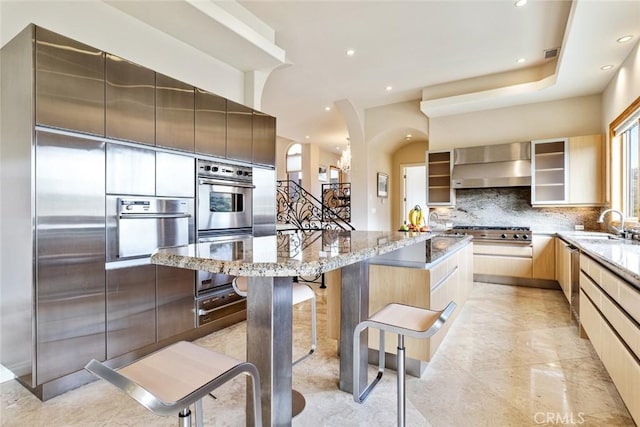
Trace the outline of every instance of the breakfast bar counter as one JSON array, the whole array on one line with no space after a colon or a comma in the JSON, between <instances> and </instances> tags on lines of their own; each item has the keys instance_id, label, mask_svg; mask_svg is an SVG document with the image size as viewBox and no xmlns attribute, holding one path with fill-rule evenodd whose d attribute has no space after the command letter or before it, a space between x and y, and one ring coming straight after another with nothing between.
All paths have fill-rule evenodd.
<instances>
[{"instance_id":1,"label":"breakfast bar counter","mask_svg":"<svg viewBox=\"0 0 640 427\"><path fill-rule=\"evenodd\" d=\"M344 231L326 230L307 232L298 231L274 236L254 237L222 242L201 243L157 250L150 259L155 264L248 277L247 316L247 360L256 365L260 373L262 395L263 423L268 426L285 426L291 424L292 414L292 277L316 275L341 268L341 308L340 369L339 385L341 390L351 393L353 380L353 332L357 324L368 316L369 302L369 259L428 240L433 236L429 233L366 231ZM360 364L361 386L366 385L367 361L365 350ZM364 331L361 345L366 348L367 342Z\"/></svg>"}]
</instances>

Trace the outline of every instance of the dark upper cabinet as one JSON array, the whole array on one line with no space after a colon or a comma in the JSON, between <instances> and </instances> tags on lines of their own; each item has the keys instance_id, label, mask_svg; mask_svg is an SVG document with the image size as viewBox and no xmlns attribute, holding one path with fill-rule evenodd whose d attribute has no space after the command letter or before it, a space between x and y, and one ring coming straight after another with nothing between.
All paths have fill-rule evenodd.
<instances>
[{"instance_id":1,"label":"dark upper cabinet","mask_svg":"<svg viewBox=\"0 0 640 427\"><path fill-rule=\"evenodd\" d=\"M252 162L252 130L253 110L243 105L227 100L227 142L226 146L227 158L241 161Z\"/></svg>"},{"instance_id":2,"label":"dark upper cabinet","mask_svg":"<svg viewBox=\"0 0 640 427\"><path fill-rule=\"evenodd\" d=\"M253 163L275 166L276 134L276 118L257 111L254 111L252 121L252 155Z\"/></svg>"},{"instance_id":3,"label":"dark upper cabinet","mask_svg":"<svg viewBox=\"0 0 640 427\"><path fill-rule=\"evenodd\" d=\"M104 136L105 128L104 112L105 94L104 82L105 72L104 52L39 27L36 27L36 90L36 124Z\"/></svg>"},{"instance_id":4,"label":"dark upper cabinet","mask_svg":"<svg viewBox=\"0 0 640 427\"><path fill-rule=\"evenodd\" d=\"M156 73L156 145L159 146L193 152L194 148L194 87L172 78Z\"/></svg>"},{"instance_id":5,"label":"dark upper cabinet","mask_svg":"<svg viewBox=\"0 0 640 427\"><path fill-rule=\"evenodd\" d=\"M107 53L106 58L106 136L112 138L138 142L155 145L155 72L151 70Z\"/></svg>"},{"instance_id":6,"label":"dark upper cabinet","mask_svg":"<svg viewBox=\"0 0 640 427\"><path fill-rule=\"evenodd\" d=\"M226 116L227 100L224 98L196 88L195 95L195 151L198 153L221 157L226 157L227 120Z\"/></svg>"}]
</instances>

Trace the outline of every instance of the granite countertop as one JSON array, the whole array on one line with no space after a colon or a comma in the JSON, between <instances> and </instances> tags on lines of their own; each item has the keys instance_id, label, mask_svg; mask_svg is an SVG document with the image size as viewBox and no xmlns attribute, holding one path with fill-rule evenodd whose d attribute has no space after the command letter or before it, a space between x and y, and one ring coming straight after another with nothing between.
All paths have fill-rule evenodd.
<instances>
[{"instance_id":1,"label":"granite countertop","mask_svg":"<svg viewBox=\"0 0 640 427\"><path fill-rule=\"evenodd\" d=\"M597 232L574 232L569 231L556 233L560 238L577 247L583 252L600 262L623 278L636 288L640 290L640 242L636 241L619 238L610 234Z\"/></svg>"},{"instance_id":2,"label":"granite countertop","mask_svg":"<svg viewBox=\"0 0 640 427\"><path fill-rule=\"evenodd\" d=\"M242 276L289 277L302 275L313 276L418 243L431 239L433 234L426 232L342 231L326 230L308 232L300 231L272 236L241 238L229 241L201 243L160 249L152 255L151 260L154 264Z\"/></svg>"}]
</instances>

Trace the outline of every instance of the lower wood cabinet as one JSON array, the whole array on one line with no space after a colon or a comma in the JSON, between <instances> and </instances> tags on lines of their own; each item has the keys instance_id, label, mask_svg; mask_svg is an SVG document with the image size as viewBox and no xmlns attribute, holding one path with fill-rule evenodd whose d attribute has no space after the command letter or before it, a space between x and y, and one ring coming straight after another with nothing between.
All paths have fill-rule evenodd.
<instances>
[{"instance_id":1,"label":"lower wood cabinet","mask_svg":"<svg viewBox=\"0 0 640 427\"><path fill-rule=\"evenodd\" d=\"M479 275L502 276L531 279L533 268L533 249L531 245L527 245L504 243L491 244L487 243L474 243L474 273Z\"/></svg>"},{"instance_id":2,"label":"lower wood cabinet","mask_svg":"<svg viewBox=\"0 0 640 427\"><path fill-rule=\"evenodd\" d=\"M640 292L630 284L618 277L595 261L583 254L580 260L581 267L580 280L580 323L610 376L632 417L636 423L640 422L640 311ZM633 308L629 312L627 306Z\"/></svg>"},{"instance_id":3,"label":"lower wood cabinet","mask_svg":"<svg viewBox=\"0 0 640 427\"><path fill-rule=\"evenodd\" d=\"M558 238L556 241L556 280L558 281L567 301L571 302L571 249L569 248L569 244Z\"/></svg>"},{"instance_id":4,"label":"lower wood cabinet","mask_svg":"<svg viewBox=\"0 0 640 427\"><path fill-rule=\"evenodd\" d=\"M369 314L372 314L387 304L393 302L437 310L443 309L451 300L456 302L457 308L440 331L429 339L421 340L405 337L406 353L408 358L429 362L464 305L473 286L473 244L470 243L447 256L428 269L412 268L383 265L370 265L369 277L370 283ZM329 276L325 276L328 289L328 337L339 339L340 300L339 285L340 275L339 271ZM395 354L397 338L394 334L386 334L386 352ZM380 336L376 332L369 334L369 347L377 350Z\"/></svg>"}]
</instances>

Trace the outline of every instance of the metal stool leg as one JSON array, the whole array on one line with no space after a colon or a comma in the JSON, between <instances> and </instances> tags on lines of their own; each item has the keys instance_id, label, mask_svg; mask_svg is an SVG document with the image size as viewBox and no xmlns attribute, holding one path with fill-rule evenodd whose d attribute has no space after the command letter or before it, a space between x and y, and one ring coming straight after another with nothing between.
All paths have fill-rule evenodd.
<instances>
[{"instance_id":1,"label":"metal stool leg","mask_svg":"<svg viewBox=\"0 0 640 427\"><path fill-rule=\"evenodd\" d=\"M191 427L191 412L189 408L187 407L180 412L178 416L179 416L179 426L182 427Z\"/></svg>"},{"instance_id":2,"label":"metal stool leg","mask_svg":"<svg viewBox=\"0 0 640 427\"><path fill-rule=\"evenodd\" d=\"M196 427L204 427L203 420L203 416L202 399L198 400L194 403L194 410L196 423Z\"/></svg>"},{"instance_id":3,"label":"metal stool leg","mask_svg":"<svg viewBox=\"0 0 640 427\"><path fill-rule=\"evenodd\" d=\"M360 368L359 364L360 356L360 332L366 328L361 324L355 329L354 336L354 347L353 351L354 355L353 380L353 391L354 401L361 403L365 401L365 400L382 378L385 368L385 332L380 329L379 332L379 354L378 371L375 379L365 387L364 391L360 392L359 380L360 374Z\"/></svg>"},{"instance_id":4,"label":"metal stool leg","mask_svg":"<svg viewBox=\"0 0 640 427\"><path fill-rule=\"evenodd\" d=\"M311 300L311 341L312 341L310 349L307 353L298 359L292 362L292 366L296 366L299 363L306 359L314 353L317 347L317 312L316 299L315 294Z\"/></svg>"},{"instance_id":5,"label":"metal stool leg","mask_svg":"<svg viewBox=\"0 0 640 427\"><path fill-rule=\"evenodd\" d=\"M398 333L397 362L397 422L398 426L405 426L406 403L405 398L406 387L405 380L405 356L404 335Z\"/></svg>"}]
</instances>

